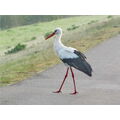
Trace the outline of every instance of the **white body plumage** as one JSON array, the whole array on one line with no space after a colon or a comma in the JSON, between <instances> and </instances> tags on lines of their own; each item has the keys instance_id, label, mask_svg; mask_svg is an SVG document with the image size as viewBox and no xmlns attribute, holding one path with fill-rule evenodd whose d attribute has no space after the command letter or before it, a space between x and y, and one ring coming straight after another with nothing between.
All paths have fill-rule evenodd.
<instances>
[{"instance_id":1,"label":"white body plumage","mask_svg":"<svg viewBox=\"0 0 120 120\"><path fill-rule=\"evenodd\" d=\"M57 35L55 37L54 46L54 50L57 55L60 59L66 59L73 58L77 58L78 57L75 53L74 55L74 50L77 50L75 48L69 47L64 46L61 41L62 31L59 27L57 30L59 30L59 34L58 32Z\"/></svg>"}]
</instances>

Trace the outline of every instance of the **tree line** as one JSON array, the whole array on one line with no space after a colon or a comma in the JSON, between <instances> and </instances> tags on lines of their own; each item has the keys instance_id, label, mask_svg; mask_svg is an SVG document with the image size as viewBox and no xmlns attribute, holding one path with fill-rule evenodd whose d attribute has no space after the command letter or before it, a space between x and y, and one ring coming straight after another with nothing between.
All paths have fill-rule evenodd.
<instances>
[{"instance_id":1,"label":"tree line","mask_svg":"<svg viewBox=\"0 0 120 120\"><path fill-rule=\"evenodd\" d=\"M19 26L27 25L39 22L51 21L56 19L67 18L65 17L69 17L71 16L63 15L0 15L0 30L2 30L14 27Z\"/></svg>"}]
</instances>

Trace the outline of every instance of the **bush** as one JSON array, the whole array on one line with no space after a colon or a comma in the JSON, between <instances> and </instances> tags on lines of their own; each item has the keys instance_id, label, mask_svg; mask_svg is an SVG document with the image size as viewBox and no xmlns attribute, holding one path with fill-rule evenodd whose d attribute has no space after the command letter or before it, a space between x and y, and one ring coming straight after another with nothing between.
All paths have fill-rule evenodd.
<instances>
[{"instance_id":1,"label":"bush","mask_svg":"<svg viewBox=\"0 0 120 120\"><path fill-rule=\"evenodd\" d=\"M112 18L112 16L110 15L108 16L106 17L108 18Z\"/></svg>"},{"instance_id":2,"label":"bush","mask_svg":"<svg viewBox=\"0 0 120 120\"><path fill-rule=\"evenodd\" d=\"M77 29L78 27L79 29L79 26L73 25L69 28L67 28L68 31Z\"/></svg>"},{"instance_id":3,"label":"bush","mask_svg":"<svg viewBox=\"0 0 120 120\"><path fill-rule=\"evenodd\" d=\"M31 38L31 40L35 40L37 38L35 36Z\"/></svg>"},{"instance_id":4,"label":"bush","mask_svg":"<svg viewBox=\"0 0 120 120\"><path fill-rule=\"evenodd\" d=\"M9 50L6 52L4 53L7 54L15 53L22 50L26 48L26 45L18 43L15 47L10 50Z\"/></svg>"},{"instance_id":5,"label":"bush","mask_svg":"<svg viewBox=\"0 0 120 120\"><path fill-rule=\"evenodd\" d=\"M98 20L93 20L88 23L89 24L96 23L97 21Z\"/></svg>"}]
</instances>

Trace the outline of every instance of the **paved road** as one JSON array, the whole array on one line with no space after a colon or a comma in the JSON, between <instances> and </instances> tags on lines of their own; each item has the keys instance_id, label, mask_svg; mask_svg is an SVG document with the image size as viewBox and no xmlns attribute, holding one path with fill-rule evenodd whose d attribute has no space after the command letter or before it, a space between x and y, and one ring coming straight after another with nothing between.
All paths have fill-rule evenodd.
<instances>
[{"instance_id":1,"label":"paved road","mask_svg":"<svg viewBox=\"0 0 120 120\"><path fill-rule=\"evenodd\" d=\"M63 104L67 105L74 104L105 104L120 104L120 35L118 36L113 38L109 40L104 42L101 44L90 50L86 54L90 63L92 64L94 70L93 77L91 78L80 72L76 70L73 71L75 71L77 87L79 94L75 95L71 95L68 93L72 92L73 88L72 79L70 74L68 78L69 79L67 79L63 89L63 93L59 94L52 93L52 91L57 90L60 84L66 70L66 69L63 64L60 64L53 67L44 72L38 74L34 76L29 79L25 80L14 85L9 86L0 88L0 104L30 104L28 105L37 104L47 104L58 105Z\"/></svg>"}]
</instances>

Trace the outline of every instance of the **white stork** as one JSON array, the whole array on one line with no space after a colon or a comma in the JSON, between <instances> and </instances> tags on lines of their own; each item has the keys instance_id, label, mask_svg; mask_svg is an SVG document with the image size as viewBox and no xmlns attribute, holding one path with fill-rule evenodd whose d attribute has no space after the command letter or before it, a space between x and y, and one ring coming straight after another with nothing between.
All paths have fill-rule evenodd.
<instances>
[{"instance_id":1,"label":"white stork","mask_svg":"<svg viewBox=\"0 0 120 120\"><path fill-rule=\"evenodd\" d=\"M51 37L55 35L54 48L55 51L57 55L67 67L67 70L65 76L61 85L58 91L53 92L56 93L60 93L64 83L68 75L69 68L70 70L72 75L74 87L74 92L70 94L74 94L78 93L76 89L75 79L74 78L74 74L72 68L72 67L76 68L76 69L81 71L88 75L88 76L92 76L92 69L90 65L86 60L86 56L85 55L74 48L70 47L68 47L62 44L61 39L62 33L62 29L60 28L56 28L54 32L46 37L46 40Z\"/></svg>"}]
</instances>

